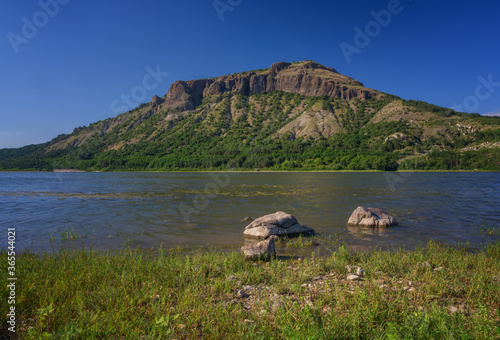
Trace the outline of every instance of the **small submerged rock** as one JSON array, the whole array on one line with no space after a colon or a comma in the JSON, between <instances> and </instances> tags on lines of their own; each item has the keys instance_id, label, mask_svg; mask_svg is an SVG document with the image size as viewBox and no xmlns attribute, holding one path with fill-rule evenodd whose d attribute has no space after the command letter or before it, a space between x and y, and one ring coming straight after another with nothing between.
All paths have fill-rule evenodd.
<instances>
[{"instance_id":1,"label":"small submerged rock","mask_svg":"<svg viewBox=\"0 0 500 340\"><path fill-rule=\"evenodd\" d=\"M367 208L360 206L354 210L348 221L348 226L359 226L377 228L384 228L398 225L398 221L393 217L381 210L377 208Z\"/></svg>"}]
</instances>

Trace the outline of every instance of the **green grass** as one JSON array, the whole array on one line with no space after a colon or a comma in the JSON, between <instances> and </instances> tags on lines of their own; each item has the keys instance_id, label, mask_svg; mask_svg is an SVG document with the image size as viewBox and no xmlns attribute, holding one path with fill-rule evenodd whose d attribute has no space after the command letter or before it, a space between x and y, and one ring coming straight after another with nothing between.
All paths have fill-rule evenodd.
<instances>
[{"instance_id":1,"label":"green grass","mask_svg":"<svg viewBox=\"0 0 500 340\"><path fill-rule=\"evenodd\" d=\"M328 247L335 246L340 246L342 241L339 236L326 235L320 234L316 234L313 236L307 236L299 235L298 237L286 238L280 238L275 242L277 247L282 248L304 248L313 247L321 245Z\"/></svg>"},{"instance_id":2,"label":"green grass","mask_svg":"<svg viewBox=\"0 0 500 340\"><path fill-rule=\"evenodd\" d=\"M116 339L343 339L455 339L494 339L500 337L500 243L484 247L481 251L471 252L464 248L448 247L431 242L426 247L410 251L378 251L355 254L342 245L329 257L292 259L278 258L268 262L253 263L244 259L242 254L214 249L187 252L181 248L146 250L124 249L118 252L80 251L38 255L27 253L16 254L17 287L16 292L17 332L27 338L86 339L93 338ZM346 281L348 264L362 267L367 275L359 281ZM8 304L0 303L2 330L0 337L9 335L5 328ZM7 301L8 291L5 283L0 288L1 301ZM7 273L7 261L0 261L0 271ZM305 237L300 241L307 248ZM8 255L2 251L1 255L4 260ZM439 272L433 269L443 267Z\"/></svg>"},{"instance_id":3,"label":"green grass","mask_svg":"<svg viewBox=\"0 0 500 340\"><path fill-rule=\"evenodd\" d=\"M485 223L484 223L480 225L480 232L486 234L491 235L495 235L499 233L500 229L500 228L494 226L492 227Z\"/></svg>"}]
</instances>

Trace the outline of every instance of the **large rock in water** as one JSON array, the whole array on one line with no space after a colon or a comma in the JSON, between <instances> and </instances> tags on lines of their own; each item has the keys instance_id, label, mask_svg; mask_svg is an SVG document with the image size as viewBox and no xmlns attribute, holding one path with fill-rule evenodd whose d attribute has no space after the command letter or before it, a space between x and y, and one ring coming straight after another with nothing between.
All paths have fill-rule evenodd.
<instances>
[{"instance_id":1,"label":"large rock in water","mask_svg":"<svg viewBox=\"0 0 500 340\"><path fill-rule=\"evenodd\" d=\"M290 214L280 211L273 214L266 215L256 219L249 224L245 229L244 236L263 238L267 238L273 235L282 236L286 236L309 235L314 234L314 229L299 224L296 218Z\"/></svg>"},{"instance_id":2,"label":"large rock in water","mask_svg":"<svg viewBox=\"0 0 500 340\"><path fill-rule=\"evenodd\" d=\"M259 259L268 260L276 256L276 250L274 240L273 238L266 240L262 241L256 244L246 245L241 248L244 254L246 259L255 260L261 260Z\"/></svg>"},{"instance_id":3,"label":"large rock in water","mask_svg":"<svg viewBox=\"0 0 500 340\"><path fill-rule=\"evenodd\" d=\"M353 226L359 226L377 228L384 228L393 226L398 225L398 221L393 217L381 210L377 208L367 208L360 206L353 212L348 221L348 225Z\"/></svg>"}]
</instances>

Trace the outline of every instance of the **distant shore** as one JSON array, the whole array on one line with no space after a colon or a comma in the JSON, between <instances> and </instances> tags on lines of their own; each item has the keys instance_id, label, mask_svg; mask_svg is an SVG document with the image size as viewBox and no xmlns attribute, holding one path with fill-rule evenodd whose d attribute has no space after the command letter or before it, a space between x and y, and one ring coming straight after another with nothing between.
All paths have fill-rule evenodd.
<instances>
[{"instance_id":1,"label":"distant shore","mask_svg":"<svg viewBox=\"0 0 500 340\"><path fill-rule=\"evenodd\" d=\"M423 173L427 172L432 173L440 172L447 173L452 173L456 172L461 173L500 172L500 170L485 170L481 169L471 170L405 170L391 171L369 170L204 170L139 170L135 169L125 170L89 170L67 169L41 170L34 169L18 170L12 169L14 170L0 170L0 172L30 172L49 173L53 172L60 173L127 173L131 172L144 173L192 173L215 172L253 173L406 173L410 172Z\"/></svg>"}]
</instances>

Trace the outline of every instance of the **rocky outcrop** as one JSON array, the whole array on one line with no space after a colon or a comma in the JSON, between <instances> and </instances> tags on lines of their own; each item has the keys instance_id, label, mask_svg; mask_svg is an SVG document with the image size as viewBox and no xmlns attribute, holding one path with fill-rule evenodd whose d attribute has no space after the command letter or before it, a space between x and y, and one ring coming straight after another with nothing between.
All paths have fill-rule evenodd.
<instances>
[{"instance_id":1,"label":"rocky outcrop","mask_svg":"<svg viewBox=\"0 0 500 340\"><path fill-rule=\"evenodd\" d=\"M389 215L383 211L377 208L367 208L360 206L353 212L348 221L348 226L359 226L377 228L384 228L393 226L398 225L398 221L393 217Z\"/></svg>"},{"instance_id":2,"label":"rocky outcrop","mask_svg":"<svg viewBox=\"0 0 500 340\"><path fill-rule=\"evenodd\" d=\"M244 254L246 259L253 260L267 260L271 259L276 256L276 249L274 239L270 237L270 239L262 241L256 244L246 245L241 248Z\"/></svg>"},{"instance_id":3,"label":"rocky outcrop","mask_svg":"<svg viewBox=\"0 0 500 340\"><path fill-rule=\"evenodd\" d=\"M165 103L165 99L161 98L156 95L152 98L152 107L155 108L162 104L164 101Z\"/></svg>"},{"instance_id":4,"label":"rocky outcrop","mask_svg":"<svg viewBox=\"0 0 500 340\"><path fill-rule=\"evenodd\" d=\"M171 85L169 90L166 96L166 109L177 109L181 111L194 110L195 106L193 102L193 96L188 92L192 90L191 89L186 82L182 81L176 81Z\"/></svg>"},{"instance_id":5,"label":"rocky outcrop","mask_svg":"<svg viewBox=\"0 0 500 340\"><path fill-rule=\"evenodd\" d=\"M309 235L314 234L314 229L299 224L296 218L290 214L280 211L273 214L266 215L256 219L245 228L244 236L259 238L267 238L273 235L280 236L286 236Z\"/></svg>"},{"instance_id":6,"label":"rocky outcrop","mask_svg":"<svg viewBox=\"0 0 500 340\"><path fill-rule=\"evenodd\" d=\"M249 72L237 75L231 75L208 79L185 81L177 81L172 84L166 96L167 107L181 110L192 110L201 104L204 96L220 95L226 93L240 94L246 96L251 96L257 93L279 91L296 93L307 97L320 96L350 100L356 98L364 101L373 97L381 97L380 93L370 89L364 88L362 83L346 76L341 75L335 70L311 61L294 64L283 62L275 63L267 70Z\"/></svg>"},{"instance_id":7,"label":"rocky outcrop","mask_svg":"<svg viewBox=\"0 0 500 340\"><path fill-rule=\"evenodd\" d=\"M271 75L275 76L282 70L290 66L291 64L292 63L284 62L280 62L273 64L270 69Z\"/></svg>"}]
</instances>

